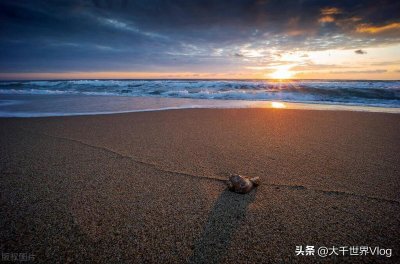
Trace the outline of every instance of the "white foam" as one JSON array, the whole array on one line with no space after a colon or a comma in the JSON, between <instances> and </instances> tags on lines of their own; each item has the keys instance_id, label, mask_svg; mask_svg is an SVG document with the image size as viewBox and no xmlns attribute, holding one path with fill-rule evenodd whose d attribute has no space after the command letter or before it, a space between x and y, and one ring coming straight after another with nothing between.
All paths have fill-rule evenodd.
<instances>
[{"instance_id":1,"label":"white foam","mask_svg":"<svg viewBox=\"0 0 400 264\"><path fill-rule=\"evenodd\" d=\"M281 82L258 80L183 80L71 80L69 81L33 81L11 82L0 82L0 94L12 94L63 95L90 95L113 96L154 97L200 99L225 100L245 100L249 101L268 100L278 100L290 102L345 104L372 106L400 107L400 81L301 81Z\"/></svg>"}]
</instances>

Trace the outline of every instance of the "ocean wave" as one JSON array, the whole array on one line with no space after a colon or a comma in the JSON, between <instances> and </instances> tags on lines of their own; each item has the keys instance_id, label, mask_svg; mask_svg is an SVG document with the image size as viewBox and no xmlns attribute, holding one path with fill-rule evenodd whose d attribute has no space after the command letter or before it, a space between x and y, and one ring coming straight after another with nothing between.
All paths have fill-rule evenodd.
<instances>
[{"instance_id":1,"label":"ocean wave","mask_svg":"<svg viewBox=\"0 0 400 264\"><path fill-rule=\"evenodd\" d=\"M58 95L62 94L77 95L129 96L141 97L156 97L202 99L243 100L277 100L291 102L349 104L372 106L377 105L391 107L400 107L400 81L310 81L304 80L284 82L257 80L58 80L56 81L14 81L0 82L0 94L25 94Z\"/></svg>"}]
</instances>

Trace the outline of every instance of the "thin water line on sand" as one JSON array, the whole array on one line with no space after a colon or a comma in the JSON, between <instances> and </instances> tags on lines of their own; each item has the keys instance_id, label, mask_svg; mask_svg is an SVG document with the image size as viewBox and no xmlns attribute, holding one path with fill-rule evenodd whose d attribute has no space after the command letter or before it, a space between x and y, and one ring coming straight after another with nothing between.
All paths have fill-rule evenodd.
<instances>
[{"instance_id":1,"label":"thin water line on sand","mask_svg":"<svg viewBox=\"0 0 400 264\"><path fill-rule=\"evenodd\" d=\"M32 134L36 134L49 137L56 139L69 141L77 143L88 147L107 152L111 153L120 157L128 159L132 161L143 165L152 167L157 170L169 173L182 175L188 177L195 178L199 178L207 180L211 180L225 183L226 179L221 178L196 175L185 172L170 170L162 168L157 164L152 163L137 159L131 156L125 155L105 147L93 145L87 143L80 140L75 139L66 137L51 135L46 133L35 131L30 130L23 128L19 128L22 130ZM274 187L283 188L290 190L305 191L311 191L328 195L337 195L361 198L372 200L380 202L386 202L394 204L400 204L400 201L393 199L389 199L371 196L342 191L332 190L324 190L311 188L300 185L288 185L282 184L262 183L262 186Z\"/></svg>"},{"instance_id":2,"label":"thin water line on sand","mask_svg":"<svg viewBox=\"0 0 400 264\"><path fill-rule=\"evenodd\" d=\"M400 201L392 199L383 198L365 195L342 191L332 190L325 190L310 188L300 185L289 185L271 184L265 184L267 185L271 187L275 187L284 188L292 190L298 190L300 191L305 190L312 191L318 193L322 193L326 195L339 195L353 197L359 198L363 198L380 202L385 202L397 204L400 204Z\"/></svg>"},{"instance_id":3,"label":"thin water line on sand","mask_svg":"<svg viewBox=\"0 0 400 264\"><path fill-rule=\"evenodd\" d=\"M132 161L146 166L150 166L160 171L170 173L183 175L189 177L197 178L201 178L210 180L221 181L225 182L225 179L213 177L200 176L178 171L165 169L156 164L140 160L137 159L131 156L125 155L110 149L100 146L92 145L85 142L79 140L66 137L56 136L40 132L28 130L23 128L19 128L22 130L29 132L29 133L41 135L53 138L58 139L75 142L76 143L92 148L99 150L100 150L111 153L118 156L122 158L130 159Z\"/></svg>"}]
</instances>

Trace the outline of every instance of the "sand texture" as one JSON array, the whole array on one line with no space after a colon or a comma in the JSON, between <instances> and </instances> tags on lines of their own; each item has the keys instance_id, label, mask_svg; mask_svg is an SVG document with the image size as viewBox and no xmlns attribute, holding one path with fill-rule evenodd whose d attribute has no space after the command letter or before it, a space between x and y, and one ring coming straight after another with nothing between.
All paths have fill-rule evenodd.
<instances>
[{"instance_id":1,"label":"sand texture","mask_svg":"<svg viewBox=\"0 0 400 264\"><path fill-rule=\"evenodd\" d=\"M108 115L22 119L0 118L0 201L1 251L6 253L23 252L34 254L36 262L59 263L73 262L128 263L333 263L398 263L400 253L400 115L395 114L329 111L262 109L196 109ZM295 256L295 247L300 245L331 246L376 246L393 249L393 256L389 258L382 256L331 256L326 258ZM227 191L224 181L232 172L259 178L263 184L249 194L241 195Z\"/></svg>"}]
</instances>

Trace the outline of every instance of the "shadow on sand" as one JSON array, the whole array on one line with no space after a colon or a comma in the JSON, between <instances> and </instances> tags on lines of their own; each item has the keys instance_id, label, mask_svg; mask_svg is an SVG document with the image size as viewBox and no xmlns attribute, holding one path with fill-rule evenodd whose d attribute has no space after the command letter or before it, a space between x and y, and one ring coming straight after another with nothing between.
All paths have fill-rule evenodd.
<instances>
[{"instance_id":1,"label":"shadow on sand","mask_svg":"<svg viewBox=\"0 0 400 264\"><path fill-rule=\"evenodd\" d=\"M189 258L189 263L219 263L220 259L226 254L229 248L231 240L237 228L239 228L242 221L246 214L248 205L255 200L257 190L253 190L251 193L243 195L234 193L226 190L220 194L220 195L215 203L213 208L209 215L209 216L203 231L198 240L195 242L193 255Z\"/></svg>"}]
</instances>

